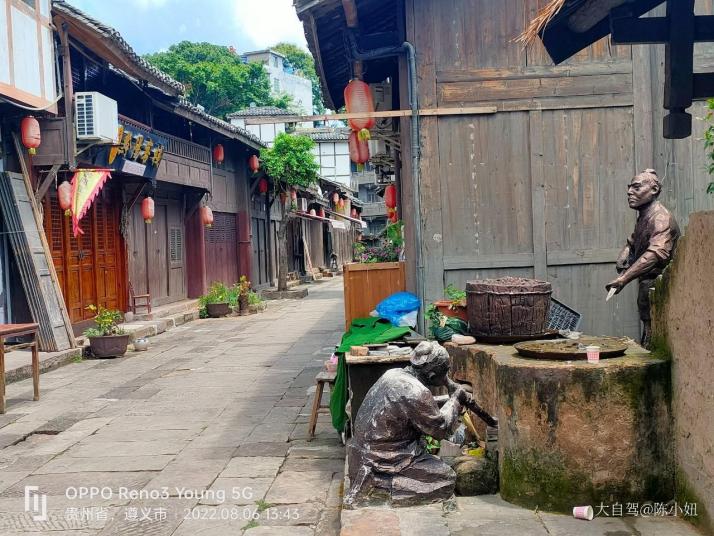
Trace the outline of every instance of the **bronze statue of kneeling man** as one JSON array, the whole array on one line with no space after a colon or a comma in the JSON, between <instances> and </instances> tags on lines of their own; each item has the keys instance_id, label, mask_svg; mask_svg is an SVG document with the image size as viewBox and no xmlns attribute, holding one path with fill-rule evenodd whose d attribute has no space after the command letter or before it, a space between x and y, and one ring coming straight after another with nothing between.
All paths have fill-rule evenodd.
<instances>
[{"instance_id":1,"label":"bronze statue of kneeling man","mask_svg":"<svg viewBox=\"0 0 714 536\"><path fill-rule=\"evenodd\" d=\"M462 408L470 404L472 395L448 379L449 357L445 349L435 342L421 342L413 353L408 368L388 370L369 390L358 412L354 425L354 436L347 446L350 488L345 497L345 506L363 506L377 501L388 502L396 506L406 506L429 503L449 499L454 493L456 474L449 466L437 457L426 452L424 436L428 435L436 439L448 438L458 424ZM447 386L451 394L440 409L436 398L431 394L430 387Z\"/></svg>"}]
</instances>

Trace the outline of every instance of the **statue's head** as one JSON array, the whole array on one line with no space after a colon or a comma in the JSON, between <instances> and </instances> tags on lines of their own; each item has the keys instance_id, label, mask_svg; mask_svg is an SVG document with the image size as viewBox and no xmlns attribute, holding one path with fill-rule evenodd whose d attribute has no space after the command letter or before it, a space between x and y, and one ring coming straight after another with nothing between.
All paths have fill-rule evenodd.
<instances>
[{"instance_id":1,"label":"statue's head","mask_svg":"<svg viewBox=\"0 0 714 536\"><path fill-rule=\"evenodd\" d=\"M445 348L433 341L427 341L419 343L410 359L411 367L415 372L419 380L425 385L429 387L436 386L442 386L447 384L449 368L449 356Z\"/></svg>"},{"instance_id":2,"label":"statue's head","mask_svg":"<svg viewBox=\"0 0 714 536\"><path fill-rule=\"evenodd\" d=\"M651 203L657 199L661 191L661 182L654 169L647 169L633 178L628 187L628 204L630 208L637 210Z\"/></svg>"}]
</instances>

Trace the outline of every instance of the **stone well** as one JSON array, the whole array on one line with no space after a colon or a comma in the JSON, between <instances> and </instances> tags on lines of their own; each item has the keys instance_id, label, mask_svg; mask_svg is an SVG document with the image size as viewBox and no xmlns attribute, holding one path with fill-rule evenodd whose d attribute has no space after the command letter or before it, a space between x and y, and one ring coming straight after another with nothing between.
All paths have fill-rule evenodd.
<instances>
[{"instance_id":1,"label":"stone well","mask_svg":"<svg viewBox=\"0 0 714 536\"><path fill-rule=\"evenodd\" d=\"M573 506L653 501L666 502L674 495L670 371L669 362L653 358L640 347L633 345L623 357L603 360L594 365L583 361L562 362L520 358L512 346L476 345L460 347L450 344L446 346L452 358L452 374L455 379L472 384L476 399L484 408L499 419L499 448L500 492L503 498L521 506L559 512L571 512Z\"/></svg>"}]
</instances>

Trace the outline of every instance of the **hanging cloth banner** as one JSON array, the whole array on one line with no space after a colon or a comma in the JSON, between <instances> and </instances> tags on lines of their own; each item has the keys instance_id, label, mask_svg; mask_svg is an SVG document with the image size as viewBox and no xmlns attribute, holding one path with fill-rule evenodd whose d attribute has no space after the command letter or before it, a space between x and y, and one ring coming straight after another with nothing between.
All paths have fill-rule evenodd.
<instances>
[{"instance_id":1,"label":"hanging cloth banner","mask_svg":"<svg viewBox=\"0 0 714 536\"><path fill-rule=\"evenodd\" d=\"M95 198L101 190L107 180L111 177L110 170L102 169L83 169L75 172L71 180L72 186L71 208L72 214L73 233L75 238L84 233L79 226L79 222L86 214Z\"/></svg>"}]
</instances>

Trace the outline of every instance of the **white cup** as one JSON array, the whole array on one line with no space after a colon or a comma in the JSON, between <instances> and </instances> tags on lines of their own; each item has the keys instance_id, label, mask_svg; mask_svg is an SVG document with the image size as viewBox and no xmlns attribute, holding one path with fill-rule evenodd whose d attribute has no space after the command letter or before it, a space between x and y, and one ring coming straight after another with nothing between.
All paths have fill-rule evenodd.
<instances>
[{"instance_id":1,"label":"white cup","mask_svg":"<svg viewBox=\"0 0 714 536\"><path fill-rule=\"evenodd\" d=\"M586 520L591 521L594 517L594 512L592 506L578 506L573 508L573 516L578 519Z\"/></svg>"},{"instance_id":2,"label":"white cup","mask_svg":"<svg viewBox=\"0 0 714 536\"><path fill-rule=\"evenodd\" d=\"M586 347L587 359L588 363L598 363L600 354L600 347L596 345L590 345Z\"/></svg>"}]
</instances>

